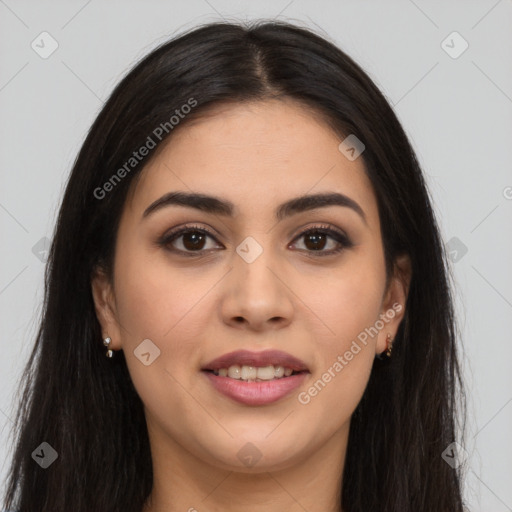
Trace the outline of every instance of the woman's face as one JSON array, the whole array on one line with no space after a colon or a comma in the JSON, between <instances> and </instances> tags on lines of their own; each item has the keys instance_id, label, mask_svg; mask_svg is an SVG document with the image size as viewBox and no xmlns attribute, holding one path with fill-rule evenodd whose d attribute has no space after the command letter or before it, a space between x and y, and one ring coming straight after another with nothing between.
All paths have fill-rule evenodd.
<instances>
[{"instance_id":1,"label":"woman's face","mask_svg":"<svg viewBox=\"0 0 512 512\"><path fill-rule=\"evenodd\" d=\"M248 472L285 469L321 453L343 457L350 419L365 389L376 353L385 351L387 334L395 335L404 312L406 289L397 278L385 289L385 265L377 203L361 157L351 161L338 147L342 141L321 121L293 101L272 101L231 105L176 131L165 148L147 165L124 208L117 239L113 286L100 273L93 281L94 297L104 336L111 336L113 350L123 349L133 383L144 404L152 448L171 457L181 456L225 469ZM211 361L238 350L260 353L271 349L284 352L304 362L305 372L269 382L247 382L203 370ZM264 370L237 368L235 363L252 362L237 357L209 368L232 367L228 375L246 377L279 375L293 363L271 356L246 367L268 367ZM216 197L216 211L157 201L172 192ZM306 201L280 211L280 206L299 197L337 193L348 197L352 205L327 204L308 209ZM189 227L189 232L164 239L170 232ZM221 207L218 200L233 206Z\"/></svg>"}]
</instances>

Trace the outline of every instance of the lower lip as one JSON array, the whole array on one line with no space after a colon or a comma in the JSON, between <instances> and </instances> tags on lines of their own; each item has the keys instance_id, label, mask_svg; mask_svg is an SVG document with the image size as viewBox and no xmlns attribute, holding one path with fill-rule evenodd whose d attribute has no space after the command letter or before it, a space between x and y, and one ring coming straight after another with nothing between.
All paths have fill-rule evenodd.
<instances>
[{"instance_id":1,"label":"lower lip","mask_svg":"<svg viewBox=\"0 0 512 512\"><path fill-rule=\"evenodd\" d=\"M212 372L207 371L203 371L216 390L234 400L247 405L263 405L277 401L284 397L301 385L309 373L307 372L300 373L286 377L269 381L249 382L216 375Z\"/></svg>"}]
</instances>

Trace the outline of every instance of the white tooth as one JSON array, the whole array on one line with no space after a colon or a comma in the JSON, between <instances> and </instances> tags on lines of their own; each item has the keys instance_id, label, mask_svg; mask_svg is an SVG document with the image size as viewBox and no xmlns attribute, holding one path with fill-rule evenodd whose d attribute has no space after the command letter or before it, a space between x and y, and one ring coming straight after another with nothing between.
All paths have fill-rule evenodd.
<instances>
[{"instance_id":1,"label":"white tooth","mask_svg":"<svg viewBox=\"0 0 512 512\"><path fill-rule=\"evenodd\" d=\"M243 365L241 368L241 374L240 378L244 380L249 380L249 379L253 380L257 378L257 368L253 366L249 366Z\"/></svg>"},{"instance_id":2,"label":"white tooth","mask_svg":"<svg viewBox=\"0 0 512 512\"><path fill-rule=\"evenodd\" d=\"M264 380L271 380L274 378L275 374L274 366L273 365L269 365L269 366L257 368L257 378Z\"/></svg>"},{"instance_id":3,"label":"white tooth","mask_svg":"<svg viewBox=\"0 0 512 512\"><path fill-rule=\"evenodd\" d=\"M227 368L221 368L213 372L217 375L236 379L240 379L245 381L266 380L266 381L289 376L293 373L292 369L281 366L277 366L269 365L265 367L257 367L245 365L240 366L235 364Z\"/></svg>"},{"instance_id":4,"label":"white tooth","mask_svg":"<svg viewBox=\"0 0 512 512\"><path fill-rule=\"evenodd\" d=\"M241 370L239 365L233 365L228 368L228 375L230 378L239 379L241 378Z\"/></svg>"},{"instance_id":5,"label":"white tooth","mask_svg":"<svg viewBox=\"0 0 512 512\"><path fill-rule=\"evenodd\" d=\"M278 378L283 377L285 371L284 367L280 366L276 366L274 367L275 377Z\"/></svg>"}]
</instances>

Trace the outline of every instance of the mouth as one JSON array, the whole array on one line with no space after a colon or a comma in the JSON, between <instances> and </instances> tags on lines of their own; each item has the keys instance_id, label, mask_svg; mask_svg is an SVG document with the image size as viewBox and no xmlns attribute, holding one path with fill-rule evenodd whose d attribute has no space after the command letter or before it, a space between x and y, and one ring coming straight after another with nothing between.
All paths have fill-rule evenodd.
<instances>
[{"instance_id":1,"label":"mouth","mask_svg":"<svg viewBox=\"0 0 512 512\"><path fill-rule=\"evenodd\" d=\"M257 352L246 350L238 350L223 355L211 361L202 367L201 370L212 372L218 376L227 377L240 380L254 380L266 381L270 380L290 377L291 375L303 372L309 372L308 368L304 362L291 354L277 350L268 350Z\"/></svg>"},{"instance_id":2,"label":"mouth","mask_svg":"<svg viewBox=\"0 0 512 512\"><path fill-rule=\"evenodd\" d=\"M207 377L214 389L233 400L246 405L264 405L281 399L288 395L305 381L310 372L303 361L287 353L281 351L271 350L260 352L253 352L245 350L241 350L226 354L210 362L201 368L202 373Z\"/></svg>"}]
</instances>

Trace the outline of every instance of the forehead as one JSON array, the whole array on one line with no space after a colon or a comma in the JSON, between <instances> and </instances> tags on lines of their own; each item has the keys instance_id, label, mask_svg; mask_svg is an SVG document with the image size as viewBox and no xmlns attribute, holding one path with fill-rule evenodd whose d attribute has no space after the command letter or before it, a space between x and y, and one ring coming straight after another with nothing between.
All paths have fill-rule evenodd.
<instances>
[{"instance_id":1,"label":"forehead","mask_svg":"<svg viewBox=\"0 0 512 512\"><path fill-rule=\"evenodd\" d=\"M363 159L349 160L337 149L343 138L334 132L320 115L296 102L288 100L267 100L256 102L225 105L214 109L177 130L155 157L145 167L134 191L132 204L134 209L141 211L165 193L176 190L209 194L228 199L235 204L235 214L242 216L262 211L295 196L324 192L338 192L349 196L361 205L371 222L378 218L375 198L370 181L366 174Z\"/></svg>"}]
</instances>

